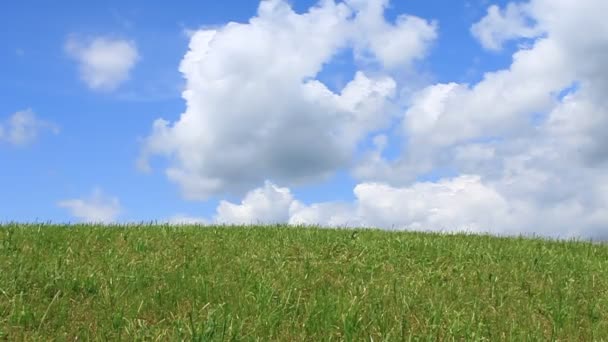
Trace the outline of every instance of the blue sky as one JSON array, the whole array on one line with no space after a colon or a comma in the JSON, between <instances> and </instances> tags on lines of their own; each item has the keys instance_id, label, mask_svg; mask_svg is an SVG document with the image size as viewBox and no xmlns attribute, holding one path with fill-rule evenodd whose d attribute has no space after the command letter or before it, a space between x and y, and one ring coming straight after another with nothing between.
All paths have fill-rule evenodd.
<instances>
[{"instance_id":1,"label":"blue sky","mask_svg":"<svg viewBox=\"0 0 608 342\"><path fill-rule=\"evenodd\" d=\"M295 16L277 19L286 13L274 8L266 17L258 12L258 1L183 1L176 5L138 1L108 1L101 3L24 1L0 4L0 126L9 133L11 119L20 113L29 118L35 135L20 142L0 133L0 221L74 221L101 218L105 221L147 221L185 217L196 220L233 222L280 221L332 224L343 222L327 213L343 210L356 224L427 229L445 229L444 219L420 220L415 217L441 212L453 219L455 229L474 228L499 233L554 233L528 217L543 216L563 207L581 207L567 218L574 220L584 215L596 217L576 229L558 228L557 235L596 235L603 223L603 191L589 198L570 188L543 196L556 200L541 202L523 189L515 195L505 183L526 183L505 170L525 156L535 155L531 142L570 141L578 145L585 137L600 156L604 146L595 132L581 128L574 137L563 138L551 119L568 108L567 100L596 101L587 89L600 87L588 75L588 68L574 69L550 80L546 89L533 83L535 72L522 54L542 53L543 44L553 44L568 60L572 41L549 19L549 12L571 15L566 0L553 4L540 0L516 2L480 0L460 1L404 1L336 2L352 13L344 19L325 2L293 0L289 2ZM242 132L236 115L263 118L265 124L286 125L309 112L286 114L275 122L258 113L247 113L248 106L274 111L278 105L257 104L256 99L239 98L239 88L231 90L239 109L222 113L221 94L210 99L211 87L179 69L189 49L203 68L211 68L202 50L207 49L223 64L208 72L238 78L238 60L226 44L239 44L238 31L223 35L229 22L245 24L257 16L275 35L296 16L304 16L315 5L342 21L334 30L353 30L331 39L294 33L304 47L311 39L326 40L329 56L310 56L321 69L309 75L303 70L296 86L306 86L308 80L320 81L328 91L338 95L360 72L386 94L368 94L367 102L374 96L382 96L382 103L365 104L374 118L386 117L384 124L354 123L357 138L347 148L336 142L336 153L315 161L316 149L307 155L299 140L239 136L218 138L226 145L197 146L204 141L203 133L186 144L183 137L203 132L206 127L175 128L182 114L216 123L225 116L226 121L217 126L221 133ZM432 189L456 189L460 181L485 191L478 199L492 198L505 205L505 216L487 217L466 216L481 207L452 208ZM384 199L395 195L395 212L401 204L434 199L422 212L393 218L388 214L377 220L363 204L365 195L356 191L373 184L391 187ZM580 167L556 175L554 161L536 160L524 171L518 169L517 177L536 175L549 186L587 172L594 182L600 182L604 161L590 168L582 161ZM245 164L216 157L241 145L286 146L281 152L271 147L253 151L262 168L245 177ZM506 96L515 108L495 113L478 99ZM418 45L394 45L399 49L382 52L382 38L391 35L403 39L410 37ZM87 79L86 68L94 53L115 56ZM441 105L443 124L435 123L431 131L416 131L435 108ZM342 122L333 120L317 124L307 118L303 126L342 131ZM208 47L192 45L198 32L218 31ZM219 179L223 185L202 191L187 188L203 179ZM257 71L230 84L268 85ZM256 211L255 198L278 208L288 206L287 212ZM401 28L396 25L401 14L419 19L421 25ZM372 13L373 2L384 10L371 24L355 19ZM152 129L154 121L161 118L167 121L166 139ZM603 24L599 21L586 32L589 42L601 35ZM95 205L106 206L105 215L77 213L79 205L95 212ZM382 134L386 146L374 160L374 139ZM284 164L311 165L311 174L294 172ZM522 125L518 118L535 115L539 129ZM517 92L520 86L539 89L536 97L525 97ZM203 165L192 166L185 154L203 155ZM188 174L178 180L165 174L171 168ZM288 56L293 45L276 43L276 49ZM602 123L606 113L598 109L589 120ZM450 103L463 103L468 115L459 115ZM143 154L151 166L147 172L137 165ZM192 103L181 98L184 89L193 90ZM243 58L255 59L260 52L245 50ZM312 16L312 28L328 18ZM442 89L455 97L435 99ZM507 221L518 229L492 228L487 225L505 226ZM466 212L462 218L450 216L454 210ZM356 108L343 115L361 115ZM388 60L397 60L399 65L389 67ZM573 88L573 81L588 85ZM236 62L223 60L222 52ZM364 32L378 33L365 39ZM168 153L158 145L171 146ZM244 35L252 26L243 25ZM271 0L275 7L284 2ZM217 102L213 108L203 103Z\"/></svg>"}]
</instances>

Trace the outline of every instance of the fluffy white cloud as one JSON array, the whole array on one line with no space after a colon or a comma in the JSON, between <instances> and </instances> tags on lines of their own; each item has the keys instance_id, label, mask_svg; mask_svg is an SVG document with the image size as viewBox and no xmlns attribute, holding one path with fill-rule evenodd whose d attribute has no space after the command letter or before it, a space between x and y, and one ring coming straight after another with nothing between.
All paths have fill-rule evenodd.
<instances>
[{"instance_id":1,"label":"fluffy white cloud","mask_svg":"<svg viewBox=\"0 0 608 342\"><path fill-rule=\"evenodd\" d=\"M428 182L416 183L409 187L397 188L381 183L363 183L356 186L354 192L356 199L354 203L329 202L306 205L295 199L287 188L280 188L271 183L267 182L264 187L253 190L247 194L240 205L223 202L217 208L216 222L245 224L258 223L287 223L295 225L317 225L337 227L375 227L398 230L410 229L421 230L509 233L518 232L516 227L509 224L515 219L510 216L509 205L503 197L490 187L481 183L480 178L476 176L463 176L437 183Z\"/></svg>"},{"instance_id":2,"label":"fluffy white cloud","mask_svg":"<svg viewBox=\"0 0 608 342\"><path fill-rule=\"evenodd\" d=\"M476 176L461 176L454 179L441 181L437 183L428 182L416 183L409 187L401 188L395 188L385 184L367 183L359 184L354 191L358 201L358 214L370 225L384 227L406 228L420 230L451 230L486 231L502 229L507 222L506 208L507 204L497 192L481 183L480 178Z\"/></svg>"},{"instance_id":3,"label":"fluffy white cloud","mask_svg":"<svg viewBox=\"0 0 608 342\"><path fill-rule=\"evenodd\" d=\"M373 74L361 71L339 92L333 92L315 78L325 65L340 51L347 48L370 51L379 63L394 67L405 65L422 56L435 36L435 26L419 18L401 17L395 25L384 21L383 12L386 2L382 0L368 1L369 7L358 1L341 2L323 1L301 14L295 13L285 0L267 0L260 3L257 16L245 24L230 23L215 30L201 30L193 33L188 51L179 68L188 83L183 94L187 108L178 121L172 123L162 119L156 120L143 148L140 166L146 169L148 159L154 155L166 156L170 162L166 172L169 179L178 184L187 198L200 199L227 192L242 193L268 178L289 186L326 178L337 169L349 166L358 144L371 132L386 127L392 117L388 108L396 91L396 83L387 73ZM390 42L385 41L391 33L400 38ZM359 35L369 29L369 34Z\"/></svg>"},{"instance_id":4,"label":"fluffy white cloud","mask_svg":"<svg viewBox=\"0 0 608 342\"><path fill-rule=\"evenodd\" d=\"M542 40L537 43L533 49L520 51L515 54L511 69L487 74L481 82L473 86L462 84L438 84L425 89L414 96L412 107L406 112L404 125L407 135L421 144L426 143L439 146L445 146L481 136L504 134L510 131L518 131L525 127L530 127L530 119L535 113L546 112L554 105L555 95L572 83L574 72L561 69L568 61L563 51L553 40Z\"/></svg>"},{"instance_id":5,"label":"fluffy white cloud","mask_svg":"<svg viewBox=\"0 0 608 342\"><path fill-rule=\"evenodd\" d=\"M361 183L355 187L354 192L356 199L354 203L318 203L307 206L298 203L291 208L290 224L317 224L333 226L359 226L401 230L405 229L447 231L492 232L506 233L510 218L508 214L508 204L495 190L481 183L479 176L461 176L456 178L435 183L429 182L417 182L408 187L393 187L384 183Z\"/></svg>"},{"instance_id":6,"label":"fluffy white cloud","mask_svg":"<svg viewBox=\"0 0 608 342\"><path fill-rule=\"evenodd\" d=\"M55 134L59 134L59 128L56 124L39 119L31 109L26 109L28 110L19 111L15 113L8 118L4 122L0 121L0 142L5 141L10 144L20 146L26 145L33 142L37 138L41 131L49 131Z\"/></svg>"},{"instance_id":7,"label":"fluffy white cloud","mask_svg":"<svg viewBox=\"0 0 608 342\"><path fill-rule=\"evenodd\" d=\"M259 223L281 223L351 227L362 226L395 229L442 230L452 231L457 230L481 231L507 227L507 204L497 192L481 183L478 176L463 176L452 180L448 180L437 183L418 183L406 188L396 188L380 183L363 183L356 186L354 192L357 200L353 203L329 202L306 205L295 199L288 188L281 188L269 182L265 183L264 187L250 191L238 205L223 201L218 206L215 222L244 224Z\"/></svg>"},{"instance_id":8,"label":"fluffy white cloud","mask_svg":"<svg viewBox=\"0 0 608 342\"><path fill-rule=\"evenodd\" d=\"M366 221L357 215L354 203L334 202L315 203L308 205L296 200L291 204L288 223L294 225L320 226L337 227L363 227ZM373 225L367 225L367 227L380 227Z\"/></svg>"},{"instance_id":9,"label":"fluffy white cloud","mask_svg":"<svg viewBox=\"0 0 608 342\"><path fill-rule=\"evenodd\" d=\"M608 217L607 211L589 203L584 197L574 196L548 204L519 195L515 197L503 187L513 186L508 180L484 183L478 175L466 175L434 182L417 182L407 187L394 187L384 183L361 183L354 188L355 199L353 203L337 202L314 203L306 205L294 198L289 189L280 187L268 182L263 187L250 191L239 205L223 201L218 207L214 223L249 224L288 223L294 225L317 225L333 227L371 227L395 230L489 233L503 235L533 234L550 237L569 238L576 237L600 239L608 238L605 228ZM607 186L601 186L594 200L602 203L604 209L608 207ZM516 179L518 187L534 186L534 178L526 184L521 183L522 179ZM528 194L534 196L538 185Z\"/></svg>"},{"instance_id":10,"label":"fluffy white cloud","mask_svg":"<svg viewBox=\"0 0 608 342\"><path fill-rule=\"evenodd\" d=\"M219 223L234 224L263 224L284 223L289 220L289 209L294 201L289 189L279 187L267 181L263 187L248 192L240 204L235 204L225 201L221 201L217 209L217 214L214 220Z\"/></svg>"},{"instance_id":11,"label":"fluffy white cloud","mask_svg":"<svg viewBox=\"0 0 608 342\"><path fill-rule=\"evenodd\" d=\"M180 185L185 195L193 199L252 187L266 179L289 186L322 178L337 169L352 166L357 145L388 126L392 111L401 103L405 103L397 137L404 137L400 155L389 160L384 154L390 140L382 134L373 139L374 146L352 170L360 182L354 189L355 200L351 203L335 202L305 204L295 199L288 189L269 183L246 194L241 203L220 202L214 222L230 223L284 222L341 226L372 226L390 229L459 230L505 234L533 233L547 236L608 238L608 139L604 129L608 126L608 68L608 23L602 15L608 12L608 1L537 0L488 9L487 16L470 29L486 48L499 49L506 40L534 38L515 53L508 69L489 72L476 84L438 83L414 92L412 98L402 99L397 70L423 57L435 35L435 25L418 18L402 17L392 24L381 16L388 1L325 1L303 14L296 14L282 1L263 1L257 16L247 24L230 24L213 31L199 31L193 35L190 48L180 67L188 82L184 95L188 110L174 123L158 119L144 147L143 162L155 153L169 157L168 177ZM380 66L380 73L360 72L340 92L332 92L314 77L337 51L351 47L358 58ZM381 33L415 35L416 43L384 41ZM424 182L418 180L430 175L440 180Z\"/></svg>"},{"instance_id":12,"label":"fluffy white cloud","mask_svg":"<svg viewBox=\"0 0 608 342\"><path fill-rule=\"evenodd\" d=\"M544 37L539 39L529 48L523 48L513 55L513 62L509 69L486 73L482 81L474 85L450 83L433 85L415 94L403 119L403 133L408 139L408 149L397 163L389 164L372 152L355 172L363 179L378 178L409 182L418 175L450 162L455 148L462 154L469 144L481 145L497 139L521 143L521 139L538 140L537 125L547 125L552 110L562 102L558 95L567 88L580 93L595 93L595 121L606 116L600 113L605 107L599 94L608 89L603 61L608 54L608 42L603 38L608 31L604 20L594 13L593 6L570 6L568 2L538 0L525 5ZM573 35L573 31L579 32L582 25L589 29L584 38ZM596 131L590 139L597 142L603 139ZM588 114L580 113L579 124ZM598 6L607 6L601 1Z\"/></svg>"},{"instance_id":13,"label":"fluffy white cloud","mask_svg":"<svg viewBox=\"0 0 608 342\"><path fill-rule=\"evenodd\" d=\"M492 10L482 21L488 30L499 30L502 25L520 25L521 17L505 14L518 8L533 21L540 35L532 45L522 47L513 56L513 62L508 69L486 73L482 81L474 85L450 83L432 85L415 94L402 122L403 133L408 139L402 155L394 161L388 161L377 151L371 151L354 173L364 181L381 180L399 187L409 187L416 178L439 169L450 169L462 174L477 175L483 184L499 194L508 203L509 221L517 231L566 236L607 237L608 205L605 189L608 146L602 127L608 127L608 102L604 94L608 91L608 73L604 65L608 52L608 24L598 12L608 11L608 2L592 0L582 2L534 0L526 4L508 5L501 18L509 23L494 23L496 10ZM521 31L509 38L526 37Z\"/></svg>"},{"instance_id":14,"label":"fluffy white cloud","mask_svg":"<svg viewBox=\"0 0 608 342\"><path fill-rule=\"evenodd\" d=\"M108 223L115 222L121 211L120 202L118 198L104 195L100 189L95 189L90 197L85 199L71 199L59 201L57 205L70 211L71 215L80 220L92 223Z\"/></svg>"},{"instance_id":15,"label":"fluffy white cloud","mask_svg":"<svg viewBox=\"0 0 608 342\"><path fill-rule=\"evenodd\" d=\"M414 16L406 15L398 16L395 23L385 21L384 13L389 4L389 0L372 1L366 0L347 0L347 4L356 10L358 14L353 22L355 32L354 45L359 58L377 60L386 68L392 69L408 67L411 62L423 58L427 54L429 45L437 38L437 26L435 22L430 23L423 19Z\"/></svg>"},{"instance_id":16,"label":"fluffy white cloud","mask_svg":"<svg viewBox=\"0 0 608 342\"><path fill-rule=\"evenodd\" d=\"M497 5L493 5L488 8L487 15L480 21L471 27L472 34L480 41L484 48L497 51L502 49L503 43L512 39L529 38L535 38L542 34L542 30L534 25L533 20L528 13L529 8L527 3L509 3L503 11Z\"/></svg>"},{"instance_id":17,"label":"fluffy white cloud","mask_svg":"<svg viewBox=\"0 0 608 342\"><path fill-rule=\"evenodd\" d=\"M130 72L138 60L139 56L135 43L132 41L102 37L98 37L87 40L80 40L73 36L67 39L65 49L69 56L76 60L79 66L80 77L86 83L88 87L94 90L109 91L113 90L129 79Z\"/></svg>"}]
</instances>

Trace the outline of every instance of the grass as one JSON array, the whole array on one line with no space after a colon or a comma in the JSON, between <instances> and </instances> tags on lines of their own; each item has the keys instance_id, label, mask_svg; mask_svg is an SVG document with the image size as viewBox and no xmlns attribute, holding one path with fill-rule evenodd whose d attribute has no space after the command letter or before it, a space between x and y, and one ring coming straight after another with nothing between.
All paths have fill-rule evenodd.
<instances>
[{"instance_id":1,"label":"grass","mask_svg":"<svg viewBox=\"0 0 608 342\"><path fill-rule=\"evenodd\" d=\"M342 230L278 227L185 227L151 226L110 227L78 225L67 226L6 224L0 227L0 340L261 340L310 341L333 340L486 340L491 341L510 340L608 340L608 246L586 242L481 236L386 232L374 230Z\"/></svg>"}]
</instances>

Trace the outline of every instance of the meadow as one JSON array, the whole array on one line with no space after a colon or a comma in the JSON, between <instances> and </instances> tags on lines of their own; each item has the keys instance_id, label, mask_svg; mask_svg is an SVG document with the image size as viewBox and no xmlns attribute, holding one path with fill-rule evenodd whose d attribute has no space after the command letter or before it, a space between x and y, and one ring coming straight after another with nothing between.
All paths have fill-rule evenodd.
<instances>
[{"instance_id":1,"label":"meadow","mask_svg":"<svg viewBox=\"0 0 608 342\"><path fill-rule=\"evenodd\" d=\"M595 341L608 340L608 245L581 241L561 241L522 237L514 238L459 234L439 234L274 226L246 227L211 227L152 225L111 226L85 225L5 224L0 227L0 340L119 340L270 341L351 341L468 340L507 341L528 340Z\"/></svg>"}]
</instances>

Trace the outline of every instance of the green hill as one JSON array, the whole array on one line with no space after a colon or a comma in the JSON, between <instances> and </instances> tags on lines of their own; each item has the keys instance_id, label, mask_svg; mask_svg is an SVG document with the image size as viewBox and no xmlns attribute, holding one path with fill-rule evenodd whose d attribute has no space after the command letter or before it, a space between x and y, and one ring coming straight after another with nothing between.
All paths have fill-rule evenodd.
<instances>
[{"instance_id":1,"label":"green hill","mask_svg":"<svg viewBox=\"0 0 608 342\"><path fill-rule=\"evenodd\" d=\"M283 340L287 341L354 340L516 340L608 340L608 245L577 241L555 241L532 238L502 238L487 236L279 227L268 227L70 226L4 224L0 229L0 340L119 340Z\"/></svg>"}]
</instances>

